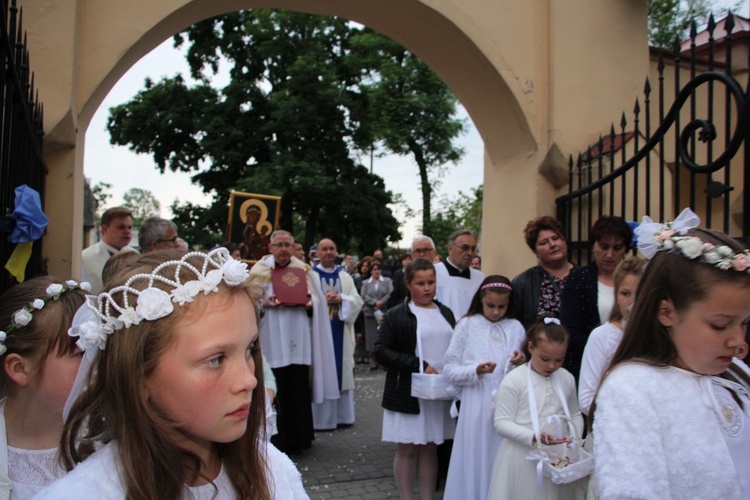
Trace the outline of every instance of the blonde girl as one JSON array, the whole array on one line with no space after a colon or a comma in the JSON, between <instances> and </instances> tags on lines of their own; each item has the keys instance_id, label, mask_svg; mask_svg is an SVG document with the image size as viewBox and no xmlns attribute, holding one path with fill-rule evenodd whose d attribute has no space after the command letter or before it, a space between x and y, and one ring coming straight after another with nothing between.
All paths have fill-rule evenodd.
<instances>
[{"instance_id":1,"label":"blonde girl","mask_svg":"<svg viewBox=\"0 0 750 500\"><path fill-rule=\"evenodd\" d=\"M537 448L537 439L544 445L554 445L568 442L570 437L555 435L545 424L548 418L569 413L579 438L584 421L578 407L574 377L562 367L568 346L569 335L556 318L542 318L532 325L527 332L525 349L529 362L507 374L501 383L496 398L494 430L504 438L495 461L488 495L489 499L540 499L551 500L576 498L577 483L556 486L549 478L544 478L540 488L537 482L537 462L528 460L526 456ZM540 424L539 436L535 431L533 423L535 416ZM534 390L530 399L529 386Z\"/></svg>"},{"instance_id":2,"label":"blonde girl","mask_svg":"<svg viewBox=\"0 0 750 500\"><path fill-rule=\"evenodd\" d=\"M473 298L466 316L458 322L445 358L445 374L453 384L461 388L461 410L457 425L444 494L445 498L468 498L482 500L486 498L494 460L502 439L493 429L494 409L493 397L509 366L524 362L521 346L525 337L525 331L521 323L507 314L513 310L513 294L510 281L505 276L493 275L485 278Z\"/></svg>"},{"instance_id":3,"label":"blonde girl","mask_svg":"<svg viewBox=\"0 0 750 500\"><path fill-rule=\"evenodd\" d=\"M47 277L38 277L12 287L0 297L0 350L3 368L0 378L0 446L0 498L27 499L55 479L65 475L65 470L60 463L58 448L63 429L63 407L72 387L81 359L81 351L67 333L76 311L83 303L88 283L64 282Z\"/></svg>"},{"instance_id":4,"label":"blonde girl","mask_svg":"<svg viewBox=\"0 0 750 500\"><path fill-rule=\"evenodd\" d=\"M631 308L636 296L636 292L646 261L636 256L631 256L618 265L614 273L614 284L615 302L609 321L593 330L586 344L584 351L579 381L579 405L582 412L587 416L604 372L608 366L622 338L624 325L629 316Z\"/></svg>"},{"instance_id":5,"label":"blonde girl","mask_svg":"<svg viewBox=\"0 0 750 500\"><path fill-rule=\"evenodd\" d=\"M265 399L258 335L258 287L248 282L247 265L232 259L227 250L220 248L206 254L164 250L146 254L112 280L111 289L89 303L95 317L70 333L79 336L79 345L96 353L89 385L73 405L63 434L64 458L68 469L77 464L69 474L40 493L39 498L254 498L306 498L299 475L291 462L263 438ZM91 444L97 441L107 442L95 452Z\"/></svg>"},{"instance_id":6,"label":"blonde girl","mask_svg":"<svg viewBox=\"0 0 750 500\"><path fill-rule=\"evenodd\" d=\"M636 300L623 337L597 395L592 413L596 474L601 498L695 498L748 499L750 494L750 371L740 359L747 354L746 334L750 316L750 252L736 241L719 232L698 229L699 218L687 209L672 223L655 223L646 216L637 231L639 249L649 261L639 285Z\"/></svg>"}]
</instances>

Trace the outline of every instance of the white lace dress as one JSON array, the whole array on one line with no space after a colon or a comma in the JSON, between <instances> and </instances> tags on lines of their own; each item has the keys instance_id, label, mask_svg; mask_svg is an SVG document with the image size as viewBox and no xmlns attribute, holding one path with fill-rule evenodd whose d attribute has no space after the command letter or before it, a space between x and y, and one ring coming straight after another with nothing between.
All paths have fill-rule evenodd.
<instances>
[{"instance_id":1,"label":"white lace dress","mask_svg":"<svg viewBox=\"0 0 750 500\"><path fill-rule=\"evenodd\" d=\"M494 424L495 430L504 437L495 461L488 494L489 499L518 500L572 500L581 486L576 482L564 485L555 485L549 478L544 478L542 488L537 490L536 463L526 459L527 454L536 449L536 445L532 445L534 434L528 396L528 380L529 364L527 363L505 375L497 394ZM564 415L564 410L553 384L553 380L531 371L531 376L540 423L544 422L549 415ZM561 368L557 371L570 412L579 436L582 430L583 420L578 407L574 378L566 369Z\"/></svg>"},{"instance_id":2,"label":"white lace dress","mask_svg":"<svg viewBox=\"0 0 750 500\"><path fill-rule=\"evenodd\" d=\"M503 319L498 322L490 322L480 314L462 318L458 323L445 358L445 374L453 384L461 388L461 405L444 494L445 498L466 498L481 500L486 498L495 458L503 438L495 432L493 424L495 405L493 397L503 378L514 351L520 350L525 334L522 324L514 319ZM493 360L498 365L493 373L478 376L476 370L477 364Z\"/></svg>"},{"instance_id":3,"label":"white lace dress","mask_svg":"<svg viewBox=\"0 0 750 500\"><path fill-rule=\"evenodd\" d=\"M0 498L10 498L14 500L30 498L37 492L55 480L65 475L65 471L61 466L58 459L58 448L43 450L28 450L11 447L7 445L7 439L4 414L5 404L5 398L0 403Z\"/></svg>"},{"instance_id":4,"label":"white lace dress","mask_svg":"<svg viewBox=\"0 0 750 500\"><path fill-rule=\"evenodd\" d=\"M59 462L58 448L43 450L27 450L15 448L8 446L8 455L9 467L8 474L12 484L11 500L29 498L53 481L66 474Z\"/></svg>"},{"instance_id":5,"label":"white lace dress","mask_svg":"<svg viewBox=\"0 0 750 500\"><path fill-rule=\"evenodd\" d=\"M432 443L441 444L444 440L453 438L455 430L455 424L450 415L450 407L451 401L443 400L427 400L419 399L420 414L408 414L384 409L382 441L388 442L422 444ZM453 330L437 308L432 309L417 307L410 303L410 309L417 319L418 331L422 338L423 358L440 373L442 373L445 354L450 342Z\"/></svg>"},{"instance_id":6,"label":"white lace dress","mask_svg":"<svg viewBox=\"0 0 750 500\"><path fill-rule=\"evenodd\" d=\"M596 473L601 499L633 498L674 499L711 499L734 500L750 498L750 395L741 388L734 390L743 399L744 411L739 407L717 377L704 376L674 367L658 367L632 362L617 367L604 380L598 394L594 425L594 449ZM735 362L747 372L747 367Z\"/></svg>"}]
</instances>

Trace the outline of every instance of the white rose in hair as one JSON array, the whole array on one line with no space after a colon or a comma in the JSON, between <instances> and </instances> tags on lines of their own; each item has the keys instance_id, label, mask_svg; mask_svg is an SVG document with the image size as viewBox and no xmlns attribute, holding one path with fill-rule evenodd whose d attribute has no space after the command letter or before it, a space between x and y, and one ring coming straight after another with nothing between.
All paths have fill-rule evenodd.
<instances>
[{"instance_id":1,"label":"white rose in hair","mask_svg":"<svg viewBox=\"0 0 750 500\"><path fill-rule=\"evenodd\" d=\"M32 305L35 309L40 310L44 307L45 303L42 299L35 299L32 303Z\"/></svg>"},{"instance_id":2,"label":"white rose in hair","mask_svg":"<svg viewBox=\"0 0 750 500\"><path fill-rule=\"evenodd\" d=\"M218 286L221 282L223 275L223 271L219 269L215 269L210 271L204 276L199 276L199 280L201 284L201 289L204 293L206 295L211 292L218 291Z\"/></svg>"},{"instance_id":3,"label":"white rose in hair","mask_svg":"<svg viewBox=\"0 0 750 500\"><path fill-rule=\"evenodd\" d=\"M174 309L170 296L165 291L155 288L148 288L141 292L137 301L136 312L143 318L150 321L162 318L170 314Z\"/></svg>"},{"instance_id":4,"label":"white rose in hair","mask_svg":"<svg viewBox=\"0 0 750 500\"><path fill-rule=\"evenodd\" d=\"M13 318L13 323L14 323L20 326L25 326L31 321L32 317L31 313L25 309L21 309L14 313Z\"/></svg>"},{"instance_id":5,"label":"white rose in hair","mask_svg":"<svg viewBox=\"0 0 750 500\"><path fill-rule=\"evenodd\" d=\"M63 289L63 285L61 284L50 284L46 290L46 292L49 297L53 297L58 296L62 293Z\"/></svg>"},{"instance_id":6,"label":"white rose in hair","mask_svg":"<svg viewBox=\"0 0 750 500\"><path fill-rule=\"evenodd\" d=\"M712 249L708 251L704 254L704 258L705 262L710 264L714 264L720 261L722 257L716 249Z\"/></svg>"},{"instance_id":7,"label":"white rose in hair","mask_svg":"<svg viewBox=\"0 0 750 500\"><path fill-rule=\"evenodd\" d=\"M92 289L91 284L88 282L81 282L79 285L80 288L85 291L91 291Z\"/></svg>"},{"instance_id":8,"label":"white rose in hair","mask_svg":"<svg viewBox=\"0 0 750 500\"><path fill-rule=\"evenodd\" d=\"M192 302L194 297L201 291L201 282L194 280L180 285L171 291L172 300L182 306L183 306L188 302Z\"/></svg>"},{"instance_id":9,"label":"white rose in hair","mask_svg":"<svg viewBox=\"0 0 750 500\"><path fill-rule=\"evenodd\" d=\"M74 280L68 280L67 279L66 284L69 288L75 288L79 286L77 282Z\"/></svg>"},{"instance_id":10,"label":"white rose in hair","mask_svg":"<svg viewBox=\"0 0 750 500\"><path fill-rule=\"evenodd\" d=\"M132 325L137 325L141 322L141 318L133 307L128 307L118 318L118 320L122 321L125 327L128 328Z\"/></svg>"},{"instance_id":11,"label":"white rose in hair","mask_svg":"<svg viewBox=\"0 0 750 500\"><path fill-rule=\"evenodd\" d=\"M101 323L97 320L91 320L79 325L78 332L79 339L76 344L83 350L90 348L98 348L102 350L105 348L107 334L101 327Z\"/></svg>"},{"instance_id":12,"label":"white rose in hair","mask_svg":"<svg viewBox=\"0 0 750 500\"><path fill-rule=\"evenodd\" d=\"M723 245L717 247L717 251L719 252L722 257L727 257L731 256L734 252L733 251L730 247Z\"/></svg>"},{"instance_id":13,"label":"white rose in hair","mask_svg":"<svg viewBox=\"0 0 750 500\"><path fill-rule=\"evenodd\" d=\"M694 238L692 237L678 242L677 246L687 258L692 259L698 258L702 255L703 251L703 242L698 238Z\"/></svg>"},{"instance_id":14,"label":"white rose in hair","mask_svg":"<svg viewBox=\"0 0 750 500\"><path fill-rule=\"evenodd\" d=\"M246 263L232 259L227 261L221 266L226 284L230 286L236 286L246 281L249 276L249 271Z\"/></svg>"}]
</instances>

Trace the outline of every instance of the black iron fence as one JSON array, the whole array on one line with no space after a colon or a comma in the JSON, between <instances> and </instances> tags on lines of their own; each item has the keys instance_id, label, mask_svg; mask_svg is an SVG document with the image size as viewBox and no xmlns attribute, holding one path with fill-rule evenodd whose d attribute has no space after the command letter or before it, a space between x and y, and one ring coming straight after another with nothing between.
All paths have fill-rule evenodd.
<instances>
[{"instance_id":1,"label":"black iron fence","mask_svg":"<svg viewBox=\"0 0 750 500\"><path fill-rule=\"evenodd\" d=\"M649 215L655 220L671 220L687 205L700 215L704 226L721 230L733 236L747 238L750 234L750 159L746 144L750 131L748 115L748 49L750 40L747 20L736 18L742 22L740 33L735 33L735 19L731 14L717 24L712 17L707 29L699 34L693 28L690 40L671 51L652 49L652 74L646 79L642 99L636 99L630 122L624 112L617 127L613 124L610 131L575 159L569 158L569 193L557 198L557 217L566 227L572 260L584 263L590 259L590 246L587 241L589 227L600 215L618 215L628 220L639 221L643 215ZM744 55L745 60L733 61L733 53Z\"/></svg>"},{"instance_id":2,"label":"black iron fence","mask_svg":"<svg viewBox=\"0 0 750 500\"><path fill-rule=\"evenodd\" d=\"M29 68L29 55L26 44L26 36L22 29L22 14L13 0L9 6L7 0L0 0L0 194L0 201L4 219L14 211L15 187L25 184L39 192L43 201L45 180L47 170L42 154L43 127L42 122L42 108L34 87L34 77ZM41 256L41 238L33 243L32 256L26 268L26 278L46 273L46 265ZM7 239L9 226L5 224L0 235L0 263L4 266L16 246ZM0 292L5 291L16 280L4 269L0 281Z\"/></svg>"}]
</instances>

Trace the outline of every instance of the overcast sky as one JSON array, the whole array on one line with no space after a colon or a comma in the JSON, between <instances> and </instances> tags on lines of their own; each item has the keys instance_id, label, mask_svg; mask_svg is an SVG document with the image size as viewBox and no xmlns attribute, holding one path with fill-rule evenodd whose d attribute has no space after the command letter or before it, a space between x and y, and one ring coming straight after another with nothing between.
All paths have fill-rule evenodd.
<instances>
[{"instance_id":1,"label":"overcast sky","mask_svg":"<svg viewBox=\"0 0 750 500\"><path fill-rule=\"evenodd\" d=\"M87 130L84 157L84 174L90 179L92 186L100 182L111 183L113 197L109 203L109 207L122 203L122 195L134 186L152 191L162 205L162 216L171 217L169 207L175 199L205 205L209 203L210 198L190 182L190 174L168 172L160 175L150 156L134 154L124 147L110 145L106 125L109 108L128 101L142 88L146 77L155 81L181 73L187 77L189 71L182 53L173 48L170 38L143 58L127 72L109 93L95 114ZM483 142L462 107L460 115L466 119L468 131L458 142L467 152L458 166L450 166L447 173L440 181L433 207L437 206L436 200L443 196L455 198L460 191L467 192L483 183ZM399 194L413 210L419 211L421 204L417 167L409 157L388 156L374 159L374 173L384 178L387 189ZM396 210L395 215L401 222L402 246L408 246L416 232L420 217L408 219ZM750 0L742 0L740 14L748 17ZM722 7L739 5L736 0L717 0L716 4ZM362 162L369 167L369 157Z\"/></svg>"}]
</instances>

